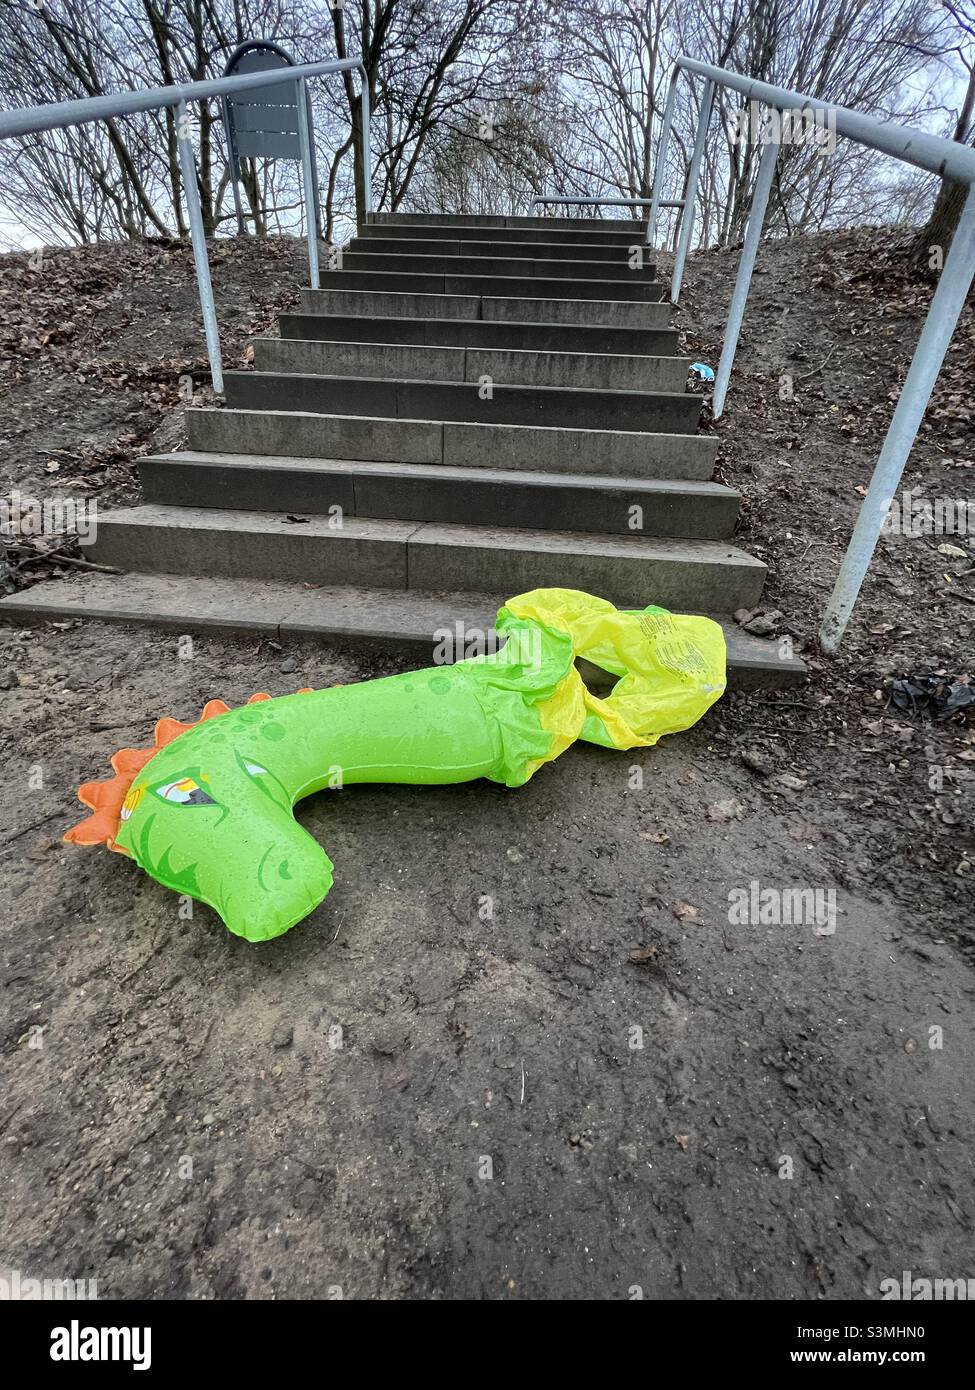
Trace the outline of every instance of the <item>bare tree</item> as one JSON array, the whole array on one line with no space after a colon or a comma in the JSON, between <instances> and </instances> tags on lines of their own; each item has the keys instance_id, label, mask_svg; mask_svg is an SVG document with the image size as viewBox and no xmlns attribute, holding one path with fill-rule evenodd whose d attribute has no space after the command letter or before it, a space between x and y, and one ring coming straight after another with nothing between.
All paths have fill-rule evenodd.
<instances>
[{"instance_id":1,"label":"bare tree","mask_svg":"<svg viewBox=\"0 0 975 1390\"><path fill-rule=\"evenodd\" d=\"M740 73L890 118L932 118L938 114L937 64L965 65L969 93L952 117L955 139L974 138L973 0L713 0L695 6L673 0L37 0L0 0L0 88L6 105L30 105L217 76L240 41L258 36L279 41L299 62L362 55L372 113L373 199L378 208L523 211L540 191L646 200L653 184L664 100L673 60L683 51ZM184 191L173 112L165 110L0 144L0 189L22 225L46 241L185 235ZM783 148L769 222L785 234L874 217L918 216L924 184L883 168L859 147L846 145L828 158L801 144ZM740 239L751 205L762 137L740 118L740 98L720 89L702 173L698 239L726 243ZM359 79L351 73L311 85L323 183L326 238L362 218L366 201ZM241 166L247 226L257 234L300 229L299 181L295 162L246 159ZM208 235L234 225L227 151L217 102L193 104L198 186ZM703 83L682 82L665 176L665 192L677 197L685 183ZM961 199L958 189L944 185L927 237L945 245Z\"/></svg>"},{"instance_id":2,"label":"bare tree","mask_svg":"<svg viewBox=\"0 0 975 1390\"><path fill-rule=\"evenodd\" d=\"M716 0L706 8L681 10L678 23L683 48L746 76L887 119L916 120L930 103L927 53L941 48L946 16L924 0L778 0ZM843 144L834 153L812 143L786 142L781 151L768 226L788 234L855 220L866 203L873 202L879 182L892 177L888 166L878 170L877 157L857 146ZM750 208L762 137L737 94L720 88L714 101L724 139L709 144L702 223L703 233L721 244L741 240Z\"/></svg>"},{"instance_id":3,"label":"bare tree","mask_svg":"<svg viewBox=\"0 0 975 1390\"><path fill-rule=\"evenodd\" d=\"M271 0L57 0L57 6L24 4L22 0L0 0L0 83L6 105L30 105L103 95L128 89L200 80L220 74L237 43L256 34L290 40L296 36L288 26L305 18L305 11ZM0 161L8 201L18 207L19 221L46 239L90 240L116 236L187 234L174 112L168 109L2 143ZM218 103L205 101L192 107L199 187L205 228L210 236L233 214L225 205L230 171ZM256 229L265 229L284 188L296 188L294 172L283 166L268 175L246 162L244 185Z\"/></svg>"},{"instance_id":4,"label":"bare tree","mask_svg":"<svg viewBox=\"0 0 975 1390\"><path fill-rule=\"evenodd\" d=\"M965 4L944 0L944 7L957 25L957 42L950 45L950 52L967 76L965 91L951 133L951 138L957 142L975 146L975 4ZM931 247L939 247L946 253L954 237L969 187L950 180L942 180L931 214L916 243L918 253L926 259Z\"/></svg>"}]
</instances>

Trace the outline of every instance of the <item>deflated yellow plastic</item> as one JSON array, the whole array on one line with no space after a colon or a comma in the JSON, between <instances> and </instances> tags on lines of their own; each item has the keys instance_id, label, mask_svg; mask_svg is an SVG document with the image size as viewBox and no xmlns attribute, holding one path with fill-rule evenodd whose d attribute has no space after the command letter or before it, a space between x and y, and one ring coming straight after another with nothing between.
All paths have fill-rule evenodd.
<instances>
[{"instance_id":1,"label":"deflated yellow plastic","mask_svg":"<svg viewBox=\"0 0 975 1390\"><path fill-rule=\"evenodd\" d=\"M690 728L726 689L726 646L722 628L709 618L671 613L654 605L641 610L619 610L607 601L580 591L554 588L531 591L510 600L499 613L499 629L504 627L505 614L540 624L553 634L569 633L575 655L620 678L607 698L599 698L588 689L574 664L547 701L537 707L543 726L555 734L555 745L545 762L555 757L576 738L620 750L654 745L661 736Z\"/></svg>"}]
</instances>

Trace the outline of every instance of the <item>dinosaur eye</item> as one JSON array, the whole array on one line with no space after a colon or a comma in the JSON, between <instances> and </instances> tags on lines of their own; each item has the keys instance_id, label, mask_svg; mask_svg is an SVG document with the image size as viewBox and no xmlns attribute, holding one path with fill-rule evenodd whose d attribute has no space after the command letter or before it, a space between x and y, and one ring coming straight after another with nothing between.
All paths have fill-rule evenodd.
<instances>
[{"instance_id":1,"label":"dinosaur eye","mask_svg":"<svg viewBox=\"0 0 975 1390\"><path fill-rule=\"evenodd\" d=\"M244 762L245 769L249 775L253 776L268 775L268 770L261 765L251 762Z\"/></svg>"},{"instance_id":2,"label":"dinosaur eye","mask_svg":"<svg viewBox=\"0 0 975 1390\"><path fill-rule=\"evenodd\" d=\"M217 804L200 786L193 778L185 777L155 788L155 793L164 800L172 804L184 806L193 806L212 805Z\"/></svg>"}]
</instances>

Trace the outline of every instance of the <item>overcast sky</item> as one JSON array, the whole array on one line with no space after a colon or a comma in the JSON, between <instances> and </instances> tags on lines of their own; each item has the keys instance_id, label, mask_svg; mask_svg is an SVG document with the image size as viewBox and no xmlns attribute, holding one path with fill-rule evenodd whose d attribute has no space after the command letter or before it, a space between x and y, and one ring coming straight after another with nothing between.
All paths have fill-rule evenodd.
<instances>
[{"instance_id":1,"label":"overcast sky","mask_svg":"<svg viewBox=\"0 0 975 1390\"><path fill-rule=\"evenodd\" d=\"M948 60L933 63L924 78L919 77L915 85L916 94L921 95L930 88L933 94L932 108L922 124L924 128L935 134L946 133L959 109L965 93L967 75L957 55L950 55ZM25 229L17 219L16 209L6 205L0 188L0 251L28 250L42 244L36 236ZM890 168L893 177L898 171L898 161L878 155ZM712 139L716 133L712 125Z\"/></svg>"}]
</instances>

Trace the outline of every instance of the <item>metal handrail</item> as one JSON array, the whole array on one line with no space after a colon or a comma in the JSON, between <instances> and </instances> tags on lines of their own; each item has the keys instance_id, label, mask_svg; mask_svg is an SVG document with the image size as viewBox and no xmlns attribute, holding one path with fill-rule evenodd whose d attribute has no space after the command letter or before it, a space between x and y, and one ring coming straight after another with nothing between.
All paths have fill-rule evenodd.
<instances>
[{"instance_id":1,"label":"metal handrail","mask_svg":"<svg viewBox=\"0 0 975 1390\"><path fill-rule=\"evenodd\" d=\"M677 84L682 71L706 80L685 193L678 248L675 258L671 296L676 303L692 232L701 159L715 87L722 86L778 112L822 113L836 134L970 188L869 486L821 624L820 642L828 653L837 650L861 588L975 274L975 149L904 125L887 122L791 90L749 78L682 56L671 74L654 182L654 201L647 227L647 244L653 244ZM769 137L762 152L716 377L712 412L717 419L723 411L779 151L777 142Z\"/></svg>"},{"instance_id":2,"label":"metal handrail","mask_svg":"<svg viewBox=\"0 0 975 1390\"><path fill-rule=\"evenodd\" d=\"M674 65L667 92L646 233L647 246L655 244L659 208L676 205L661 198L679 79L682 72L705 80L683 199L676 204L682 209L671 284L671 299L677 303L692 236L701 166L716 87L726 87L753 102L781 113L821 113L837 135L970 188L868 489L822 621L819 638L825 651L837 650L863 582L975 274L975 148L904 125L882 121L844 107L683 56ZM712 397L714 419L723 413L752 275L780 147L769 130L759 164Z\"/></svg>"},{"instance_id":3,"label":"metal handrail","mask_svg":"<svg viewBox=\"0 0 975 1390\"><path fill-rule=\"evenodd\" d=\"M531 204L532 208L549 204L560 204L576 206L646 206L651 204L651 198L596 197L582 197L559 195L533 197ZM684 207L684 199L661 202L657 206L672 207Z\"/></svg>"},{"instance_id":4,"label":"metal handrail","mask_svg":"<svg viewBox=\"0 0 975 1390\"><path fill-rule=\"evenodd\" d=\"M360 74L365 213L372 213L372 171L371 126L368 74L360 57L296 65L233 76L0 111L0 140L155 110L175 108L178 151L214 392L223 393L223 375L217 322L208 262L187 103L294 81L298 86L299 137L302 153L302 194L308 231L310 275L314 289L319 284L313 189L309 186L312 138L308 121L302 118L308 79L354 70Z\"/></svg>"}]
</instances>

